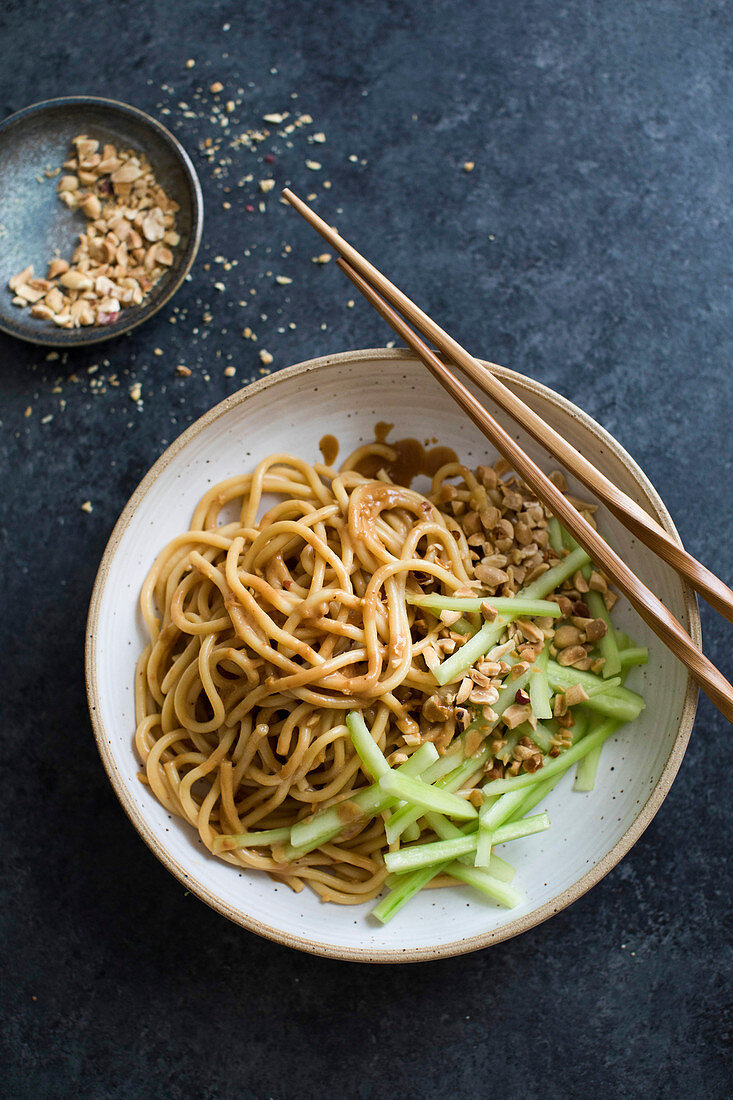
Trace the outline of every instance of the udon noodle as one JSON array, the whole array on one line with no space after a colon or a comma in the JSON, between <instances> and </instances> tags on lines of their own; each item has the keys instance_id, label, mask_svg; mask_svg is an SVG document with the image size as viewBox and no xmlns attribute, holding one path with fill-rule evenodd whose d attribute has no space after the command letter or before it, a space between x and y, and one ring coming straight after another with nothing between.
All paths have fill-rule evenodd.
<instances>
[{"instance_id":1,"label":"udon noodle","mask_svg":"<svg viewBox=\"0 0 733 1100\"><path fill-rule=\"evenodd\" d=\"M344 802L367 783L344 721L348 710L361 709L378 745L391 764L403 762L428 738L442 753L467 724L453 696L437 693L431 667L461 641L448 623L405 602L406 592L474 595L478 589L509 595L548 567L546 519L542 507L513 479L501 481L496 468L484 467L480 478L458 462L444 464L433 476L429 496L392 482L383 468L374 478L359 470L387 464L394 451L377 442L354 452L339 469L283 454L269 455L252 473L231 478L211 488L197 505L189 530L173 539L157 557L142 590L141 608L150 641L139 660L136 676L136 748L143 765L141 776L167 810L190 823L210 851L217 836L290 826L321 808ZM386 876L384 820L379 817L347 828L339 838L287 864L277 847L219 852L220 858L241 867L267 872L298 890L308 883L325 900L354 904L376 896ZM490 675L469 684L477 700L492 700ZM538 642L530 636L513 629L520 656Z\"/></svg>"}]
</instances>

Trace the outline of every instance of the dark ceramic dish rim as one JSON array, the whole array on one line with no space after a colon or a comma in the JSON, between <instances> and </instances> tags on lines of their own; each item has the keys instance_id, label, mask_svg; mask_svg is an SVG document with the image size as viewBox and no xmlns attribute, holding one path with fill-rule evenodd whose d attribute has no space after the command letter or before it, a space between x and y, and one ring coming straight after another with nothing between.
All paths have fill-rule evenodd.
<instances>
[{"instance_id":1,"label":"dark ceramic dish rim","mask_svg":"<svg viewBox=\"0 0 733 1100\"><path fill-rule=\"evenodd\" d=\"M131 117L153 131L168 146L182 166L191 201L191 226L188 244L172 270L168 287L161 296L148 303L123 312L122 319L100 333L98 327L72 330L51 330L42 336L35 328L32 333L26 325L9 323L0 317L0 331L14 337L40 346L73 347L92 345L126 334L146 321L163 307L179 289L191 268L199 248L203 227L203 196L198 176L189 155L175 136L153 117L141 109L117 100L94 96L80 95L43 100L21 109L0 122L0 135L33 115L67 106L93 105ZM125 313L129 314L129 320L125 319Z\"/></svg>"}]
</instances>

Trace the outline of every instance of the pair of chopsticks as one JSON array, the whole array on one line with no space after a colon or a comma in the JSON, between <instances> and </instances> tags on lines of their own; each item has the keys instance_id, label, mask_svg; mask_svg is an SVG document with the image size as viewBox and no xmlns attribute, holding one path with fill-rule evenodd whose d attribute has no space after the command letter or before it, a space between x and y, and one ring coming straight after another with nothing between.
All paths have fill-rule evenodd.
<instances>
[{"instance_id":1,"label":"pair of chopsticks","mask_svg":"<svg viewBox=\"0 0 733 1100\"><path fill-rule=\"evenodd\" d=\"M420 337L427 339L603 502L634 535L678 572L714 608L733 622L733 590L680 546L641 507L614 484L484 366L453 339L295 194L286 188L282 196L340 254L339 265L374 308L410 348L495 447L620 590L652 630L688 669L703 691L727 719L733 723L733 686L696 646L685 630L661 600L642 582L551 481Z\"/></svg>"}]
</instances>

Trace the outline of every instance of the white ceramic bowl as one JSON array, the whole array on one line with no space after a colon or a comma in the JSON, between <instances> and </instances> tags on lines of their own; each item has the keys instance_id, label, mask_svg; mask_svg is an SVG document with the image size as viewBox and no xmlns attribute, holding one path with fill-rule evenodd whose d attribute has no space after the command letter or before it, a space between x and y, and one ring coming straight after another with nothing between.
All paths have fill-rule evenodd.
<instances>
[{"instance_id":1,"label":"white ceramic bowl","mask_svg":"<svg viewBox=\"0 0 733 1100\"><path fill-rule=\"evenodd\" d=\"M100 753L115 790L131 820L158 858L193 892L228 918L259 934L312 953L347 959L381 962L419 961L471 951L525 931L562 909L600 880L632 846L656 813L679 768L692 727L697 693L689 676L622 600L615 615L623 628L652 651L648 667L633 670L629 685L643 692L648 704L640 719L605 745L596 789L588 794L573 793L568 775L545 801L553 825L548 832L512 844L510 855L525 902L511 912L494 906L462 887L422 892L385 928L368 916L369 906L324 905L307 889L297 895L263 875L245 873L210 856L190 827L171 817L136 777L138 766L133 749L133 673L136 658L145 641L138 609L138 591L156 553L172 537L187 528L195 503L212 483L250 469L267 454L284 450L317 461L319 439L329 432L339 437L342 455L371 438L377 420L395 421L394 435L438 439L453 446L468 465L476 465L492 453L486 441L409 352L370 349L321 358L286 369L235 394L198 420L163 454L136 490L114 529L99 570L89 613L86 662L89 702ZM634 461L600 426L555 392L503 368L492 367L507 384L677 537L662 500ZM600 512L599 528L640 576L662 599L700 645L700 626L695 599L673 571L648 552L609 514ZM554 465L533 441L483 400L545 470Z\"/></svg>"}]
</instances>

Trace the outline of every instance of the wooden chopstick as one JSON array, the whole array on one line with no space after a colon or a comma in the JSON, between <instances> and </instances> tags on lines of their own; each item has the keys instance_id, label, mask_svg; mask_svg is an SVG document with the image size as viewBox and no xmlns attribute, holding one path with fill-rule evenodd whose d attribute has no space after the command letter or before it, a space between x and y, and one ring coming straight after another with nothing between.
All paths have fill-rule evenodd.
<instances>
[{"instance_id":1,"label":"wooden chopstick","mask_svg":"<svg viewBox=\"0 0 733 1100\"><path fill-rule=\"evenodd\" d=\"M412 324L469 377L501 408L515 419L539 443L597 496L622 523L646 545L680 574L717 611L733 623L733 591L719 578L674 541L667 532L634 501L622 491L516 395L429 317L296 195L286 188L282 195L323 238L345 258L354 269Z\"/></svg>"},{"instance_id":2,"label":"wooden chopstick","mask_svg":"<svg viewBox=\"0 0 733 1100\"><path fill-rule=\"evenodd\" d=\"M689 670L701 688L729 721L733 723L733 687L722 674L695 646L691 638L665 605L643 583L524 451L400 316L343 257L338 262L353 283L400 337L413 349L437 380L462 408L508 462L574 537L579 544L616 584L647 624Z\"/></svg>"}]
</instances>

